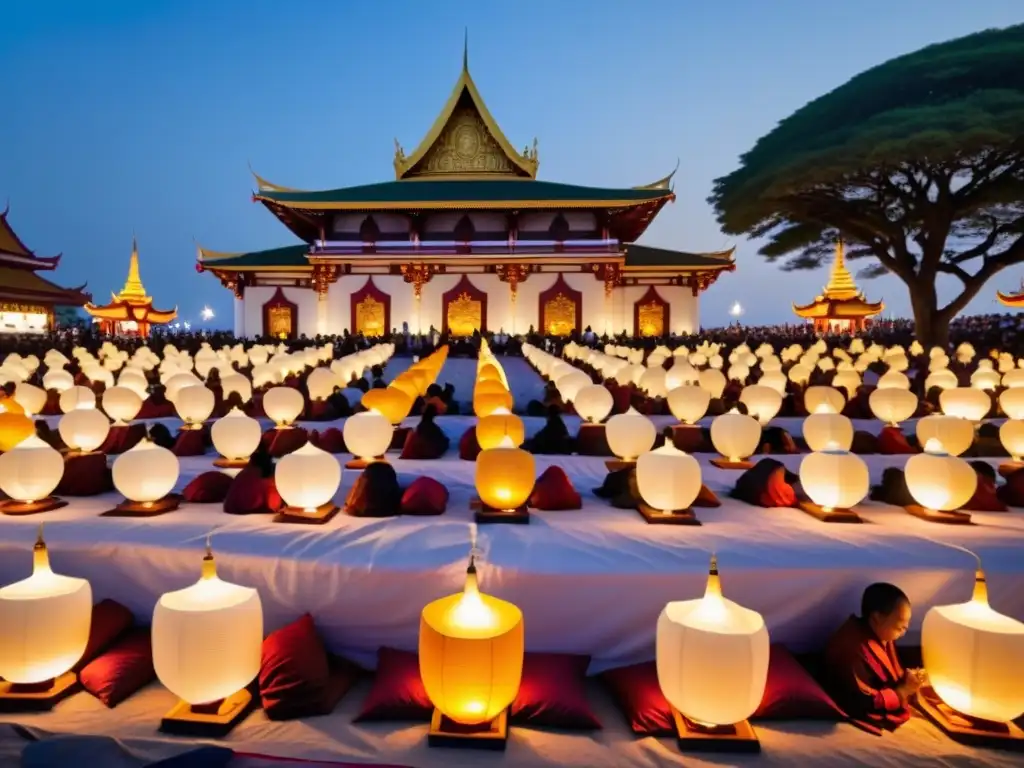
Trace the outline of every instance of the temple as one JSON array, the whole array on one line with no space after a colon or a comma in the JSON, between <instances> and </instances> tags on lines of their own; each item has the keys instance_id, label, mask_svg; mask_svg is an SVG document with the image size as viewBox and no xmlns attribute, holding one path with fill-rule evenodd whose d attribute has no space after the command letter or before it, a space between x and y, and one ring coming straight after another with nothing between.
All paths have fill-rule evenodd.
<instances>
[{"instance_id":1,"label":"temple","mask_svg":"<svg viewBox=\"0 0 1024 768\"><path fill-rule=\"evenodd\" d=\"M1016 293L1007 294L997 291L997 297L1000 303L1007 307L1016 308L1024 308L1024 279L1022 279L1020 287Z\"/></svg>"},{"instance_id":2,"label":"temple","mask_svg":"<svg viewBox=\"0 0 1024 768\"><path fill-rule=\"evenodd\" d=\"M807 320L813 321L815 329L820 332L850 332L864 329L868 325L869 319L883 311L884 302L872 303L866 300L863 293L858 289L852 275L846 267L843 242L838 241L829 281L822 294L817 296L812 303L802 306L794 304L793 309L796 315Z\"/></svg>"},{"instance_id":3,"label":"temple","mask_svg":"<svg viewBox=\"0 0 1024 768\"><path fill-rule=\"evenodd\" d=\"M444 107L422 141L409 153L395 140L394 180L323 191L307 191L275 184L253 173L257 188L252 197L277 217L301 242L265 251L226 254L198 247L197 270L213 274L236 295L234 328L236 335L284 337L349 332L375 336L393 329L426 332L431 328L457 336L489 331L523 333L530 329L561 335L584 331L657 336L699 331L699 296L722 272L735 270L733 251L688 253L634 244L663 207L675 199L671 173L651 183L621 188L598 188L538 180L539 156L536 139L520 151L505 136L479 94L464 53L460 75Z\"/></svg>"},{"instance_id":4,"label":"temple","mask_svg":"<svg viewBox=\"0 0 1024 768\"><path fill-rule=\"evenodd\" d=\"M127 280L120 292L116 294L111 294L111 302L105 305L86 304L84 308L86 312L99 322L102 332L109 335L136 335L148 338L152 325L170 323L177 315L177 309L166 311L153 308L152 297L147 295L140 276L137 242L134 236Z\"/></svg>"},{"instance_id":5,"label":"temple","mask_svg":"<svg viewBox=\"0 0 1024 768\"><path fill-rule=\"evenodd\" d=\"M61 256L39 257L29 250L14 231L8 220L9 206L0 215L0 333L44 333L54 328L54 308L58 306L81 306L92 298L84 291L85 286L69 289L61 287L40 276L37 272L54 270L59 264Z\"/></svg>"}]
</instances>

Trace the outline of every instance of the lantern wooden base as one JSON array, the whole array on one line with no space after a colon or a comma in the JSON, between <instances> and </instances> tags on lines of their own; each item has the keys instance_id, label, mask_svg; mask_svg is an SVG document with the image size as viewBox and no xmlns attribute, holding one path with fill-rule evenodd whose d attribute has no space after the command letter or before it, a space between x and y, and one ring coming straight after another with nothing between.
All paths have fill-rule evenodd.
<instances>
[{"instance_id":1,"label":"lantern wooden base","mask_svg":"<svg viewBox=\"0 0 1024 768\"><path fill-rule=\"evenodd\" d=\"M181 700L161 721L159 731L168 734L195 737L220 738L226 735L247 716L252 707L253 698L248 689L244 689L220 701L207 705L191 705Z\"/></svg>"},{"instance_id":2,"label":"lantern wooden base","mask_svg":"<svg viewBox=\"0 0 1024 768\"><path fill-rule=\"evenodd\" d=\"M753 467L755 463L748 461L738 461L734 462L724 458L710 459L710 464L717 468L725 470L746 470Z\"/></svg>"},{"instance_id":3,"label":"lantern wooden base","mask_svg":"<svg viewBox=\"0 0 1024 768\"><path fill-rule=\"evenodd\" d=\"M822 522L829 523L859 524L864 522L859 514L849 509L835 509L827 510L823 507L808 500L799 500L797 505L800 510L808 514Z\"/></svg>"},{"instance_id":4,"label":"lantern wooden base","mask_svg":"<svg viewBox=\"0 0 1024 768\"><path fill-rule=\"evenodd\" d=\"M1024 731L1014 723L999 723L981 720L962 714L951 708L941 700L931 687L922 687L915 698L915 706L921 713L953 741L972 747L992 748L1018 752L1024 751Z\"/></svg>"},{"instance_id":5,"label":"lantern wooden base","mask_svg":"<svg viewBox=\"0 0 1024 768\"><path fill-rule=\"evenodd\" d=\"M1004 478L1008 478L1010 475L1019 470L1024 469L1024 461L1009 461L1001 464L998 468L998 474Z\"/></svg>"},{"instance_id":6,"label":"lantern wooden base","mask_svg":"<svg viewBox=\"0 0 1024 768\"><path fill-rule=\"evenodd\" d=\"M182 499L181 495L172 493L157 501L145 503L126 500L119 504L115 508L102 513L101 516L114 517L126 517L145 518L159 516L177 510L181 503Z\"/></svg>"},{"instance_id":7,"label":"lantern wooden base","mask_svg":"<svg viewBox=\"0 0 1024 768\"><path fill-rule=\"evenodd\" d=\"M222 457L213 461L213 466L218 468L227 469L242 469L249 465L250 458L240 459L230 459Z\"/></svg>"},{"instance_id":8,"label":"lantern wooden base","mask_svg":"<svg viewBox=\"0 0 1024 768\"><path fill-rule=\"evenodd\" d=\"M69 671L45 683L35 684L16 684L0 680L0 712L30 712L48 711L57 703L78 690L78 679L75 673Z\"/></svg>"},{"instance_id":9,"label":"lantern wooden base","mask_svg":"<svg viewBox=\"0 0 1024 768\"><path fill-rule=\"evenodd\" d=\"M907 513L924 520L935 523L957 525L972 525L971 514L959 511L949 511L951 512L929 510L919 505L908 505L904 508Z\"/></svg>"},{"instance_id":10,"label":"lantern wooden base","mask_svg":"<svg viewBox=\"0 0 1024 768\"><path fill-rule=\"evenodd\" d=\"M68 502L54 496L51 496L46 498L31 502L21 502L13 500L9 500L0 502L0 513L7 515L17 516L22 515L31 515L51 511L68 505Z\"/></svg>"},{"instance_id":11,"label":"lantern wooden base","mask_svg":"<svg viewBox=\"0 0 1024 768\"><path fill-rule=\"evenodd\" d=\"M383 456L372 459L355 458L347 462L343 467L347 469L355 469L360 470L372 463L380 461L387 461Z\"/></svg>"},{"instance_id":12,"label":"lantern wooden base","mask_svg":"<svg viewBox=\"0 0 1024 768\"><path fill-rule=\"evenodd\" d=\"M732 725L722 726L706 726L695 723L684 716L672 706L672 713L677 733L678 744L681 751L704 752L760 753L760 743L749 721L745 720Z\"/></svg>"},{"instance_id":13,"label":"lantern wooden base","mask_svg":"<svg viewBox=\"0 0 1024 768\"><path fill-rule=\"evenodd\" d=\"M606 469L610 472L615 472L627 469L632 469L636 467L636 461L620 460L611 460L605 462Z\"/></svg>"},{"instance_id":14,"label":"lantern wooden base","mask_svg":"<svg viewBox=\"0 0 1024 768\"><path fill-rule=\"evenodd\" d=\"M493 720L480 726L466 726L453 722L438 710L434 709L428 734L428 746L434 747L483 749L501 751L506 749L508 734L508 710L507 708Z\"/></svg>"},{"instance_id":15,"label":"lantern wooden base","mask_svg":"<svg viewBox=\"0 0 1024 768\"><path fill-rule=\"evenodd\" d=\"M636 509L648 524L679 525L700 526L702 524L691 509L676 510L668 512L657 510L641 502Z\"/></svg>"},{"instance_id":16,"label":"lantern wooden base","mask_svg":"<svg viewBox=\"0 0 1024 768\"><path fill-rule=\"evenodd\" d=\"M498 524L528 524L530 521L530 515L526 504L514 510L500 510L489 507L480 502L480 506L475 512L474 519L477 524L489 524L493 523Z\"/></svg>"},{"instance_id":17,"label":"lantern wooden base","mask_svg":"<svg viewBox=\"0 0 1024 768\"><path fill-rule=\"evenodd\" d=\"M273 519L274 523L318 525L325 524L336 516L341 509L331 501L312 511L308 511L298 507L284 507Z\"/></svg>"},{"instance_id":18,"label":"lantern wooden base","mask_svg":"<svg viewBox=\"0 0 1024 768\"><path fill-rule=\"evenodd\" d=\"M583 423L579 429L576 444L576 454L583 456L613 456L607 441L605 424Z\"/></svg>"}]
</instances>

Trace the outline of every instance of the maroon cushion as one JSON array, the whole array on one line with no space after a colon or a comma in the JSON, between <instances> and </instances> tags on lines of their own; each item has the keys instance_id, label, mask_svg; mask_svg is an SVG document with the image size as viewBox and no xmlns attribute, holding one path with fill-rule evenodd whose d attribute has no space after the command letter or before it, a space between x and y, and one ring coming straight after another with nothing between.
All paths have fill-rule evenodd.
<instances>
[{"instance_id":1,"label":"maroon cushion","mask_svg":"<svg viewBox=\"0 0 1024 768\"><path fill-rule=\"evenodd\" d=\"M335 427L330 427L319 432L313 432L310 436L310 440L315 445L326 452L333 454L338 454L347 452L342 431Z\"/></svg>"},{"instance_id":2,"label":"maroon cushion","mask_svg":"<svg viewBox=\"0 0 1024 768\"><path fill-rule=\"evenodd\" d=\"M109 430L108 435L98 451L108 455L116 455L128 451L146 437L146 430L145 425L139 422L123 425L112 425Z\"/></svg>"},{"instance_id":3,"label":"maroon cushion","mask_svg":"<svg viewBox=\"0 0 1024 768\"><path fill-rule=\"evenodd\" d=\"M297 427L282 429L271 429L264 433L262 437L263 444L273 458L280 458L301 448L308 441L308 435L305 429Z\"/></svg>"},{"instance_id":4,"label":"maroon cushion","mask_svg":"<svg viewBox=\"0 0 1024 768\"><path fill-rule=\"evenodd\" d=\"M149 419L171 418L176 416L174 405L165 399L158 403L151 398L145 399L136 418L140 420Z\"/></svg>"},{"instance_id":5,"label":"maroon cushion","mask_svg":"<svg viewBox=\"0 0 1024 768\"><path fill-rule=\"evenodd\" d=\"M358 669L341 659L332 668L328 655L316 630L312 617L306 613L302 617L270 634L263 642L259 686L263 709L270 720L281 720L328 714L356 680Z\"/></svg>"},{"instance_id":6,"label":"maroon cushion","mask_svg":"<svg viewBox=\"0 0 1024 768\"><path fill-rule=\"evenodd\" d=\"M328 401L324 400L309 402L307 397L307 403L305 407L303 419L313 421L332 421L339 418L334 408Z\"/></svg>"},{"instance_id":7,"label":"maroon cushion","mask_svg":"<svg viewBox=\"0 0 1024 768\"><path fill-rule=\"evenodd\" d=\"M244 469L233 479L224 502L224 512L231 514L267 514L279 512L284 504L276 489L273 477L263 477L261 470L255 466L249 466Z\"/></svg>"},{"instance_id":8,"label":"maroon cushion","mask_svg":"<svg viewBox=\"0 0 1024 768\"><path fill-rule=\"evenodd\" d=\"M203 429L187 430L183 429L178 432L172 451L177 457L188 457L204 455L206 450L206 442Z\"/></svg>"},{"instance_id":9,"label":"maroon cushion","mask_svg":"<svg viewBox=\"0 0 1024 768\"><path fill-rule=\"evenodd\" d=\"M364 701L359 714L354 722L381 721L424 721L430 719L434 707L427 695L420 676L418 656L414 653L383 647L378 651L376 672L371 690Z\"/></svg>"},{"instance_id":10,"label":"maroon cushion","mask_svg":"<svg viewBox=\"0 0 1024 768\"><path fill-rule=\"evenodd\" d=\"M706 485L702 485L697 497L692 504L693 507L706 508L717 508L721 506L721 502L717 495L710 489Z\"/></svg>"},{"instance_id":11,"label":"maroon cushion","mask_svg":"<svg viewBox=\"0 0 1024 768\"><path fill-rule=\"evenodd\" d=\"M1011 472L1005 475L1006 482L998 488L998 492L999 498L1006 504L1011 507L1024 507L1024 467Z\"/></svg>"},{"instance_id":12,"label":"maroon cushion","mask_svg":"<svg viewBox=\"0 0 1024 768\"><path fill-rule=\"evenodd\" d=\"M885 455L897 455L912 454L917 452L909 442L899 427L887 426L882 429L878 439L878 453Z\"/></svg>"},{"instance_id":13,"label":"maroon cushion","mask_svg":"<svg viewBox=\"0 0 1024 768\"><path fill-rule=\"evenodd\" d=\"M55 495L66 496L91 496L114 491L111 471L107 464L106 455L98 452L78 455L70 454L65 456L64 473L55 491Z\"/></svg>"},{"instance_id":14,"label":"maroon cushion","mask_svg":"<svg viewBox=\"0 0 1024 768\"><path fill-rule=\"evenodd\" d=\"M223 503L227 497L229 491L235 479L223 472L217 471L208 471L197 476L187 484L182 493L184 501L192 503Z\"/></svg>"},{"instance_id":15,"label":"maroon cushion","mask_svg":"<svg viewBox=\"0 0 1024 768\"><path fill-rule=\"evenodd\" d=\"M476 430L475 426L470 426L463 434L459 442L459 459L467 461L475 461L481 450L476 435Z\"/></svg>"},{"instance_id":16,"label":"maroon cushion","mask_svg":"<svg viewBox=\"0 0 1024 768\"><path fill-rule=\"evenodd\" d=\"M137 628L130 631L110 648L82 669L79 676L82 686L111 709L156 678L153 661L149 628Z\"/></svg>"},{"instance_id":17,"label":"maroon cushion","mask_svg":"<svg viewBox=\"0 0 1024 768\"><path fill-rule=\"evenodd\" d=\"M93 606L89 635L86 648L81 658L73 669L79 671L110 647L134 625L134 619L130 610L121 604L111 599L105 599Z\"/></svg>"},{"instance_id":18,"label":"maroon cushion","mask_svg":"<svg viewBox=\"0 0 1024 768\"><path fill-rule=\"evenodd\" d=\"M797 502L796 491L788 480L785 466L774 459L763 459L738 477L732 493L733 497L752 505L770 508L775 507L794 507Z\"/></svg>"},{"instance_id":19,"label":"maroon cushion","mask_svg":"<svg viewBox=\"0 0 1024 768\"><path fill-rule=\"evenodd\" d=\"M962 510L985 512L1003 512L1008 511L1008 506L998 495L995 480L980 473L977 473L977 484L975 492L969 501L963 505Z\"/></svg>"},{"instance_id":20,"label":"maroon cushion","mask_svg":"<svg viewBox=\"0 0 1024 768\"><path fill-rule=\"evenodd\" d=\"M581 509L582 503L580 494L573 486L566 473L561 467L552 465L546 469L537 480L529 500L529 505L539 510L568 510Z\"/></svg>"},{"instance_id":21,"label":"maroon cushion","mask_svg":"<svg viewBox=\"0 0 1024 768\"><path fill-rule=\"evenodd\" d=\"M586 673L591 659L587 656L551 653L527 653L524 657L522 680L519 691L511 708L510 718L513 723L539 727L547 727L571 730L596 730L602 727L589 705L586 694Z\"/></svg>"},{"instance_id":22,"label":"maroon cushion","mask_svg":"<svg viewBox=\"0 0 1024 768\"><path fill-rule=\"evenodd\" d=\"M675 733L674 721L667 701L662 693L658 680L655 662L650 661L609 670L600 675L600 679L607 685L614 700L625 716L630 728L634 733L644 735L671 735Z\"/></svg>"},{"instance_id":23,"label":"maroon cushion","mask_svg":"<svg viewBox=\"0 0 1024 768\"><path fill-rule=\"evenodd\" d=\"M449 491L442 483L430 477L422 476L415 479L404 491L401 498L400 508L401 514L414 515L439 515L444 513L449 497Z\"/></svg>"},{"instance_id":24,"label":"maroon cushion","mask_svg":"<svg viewBox=\"0 0 1024 768\"><path fill-rule=\"evenodd\" d=\"M878 453L878 438L869 432L861 430L855 431L853 441L851 447L851 452L860 455L869 455Z\"/></svg>"}]
</instances>

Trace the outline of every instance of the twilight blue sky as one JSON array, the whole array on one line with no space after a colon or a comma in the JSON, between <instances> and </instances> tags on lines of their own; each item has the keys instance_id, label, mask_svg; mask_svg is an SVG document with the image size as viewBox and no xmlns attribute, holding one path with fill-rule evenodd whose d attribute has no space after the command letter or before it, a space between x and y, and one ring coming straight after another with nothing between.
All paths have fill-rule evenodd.
<instances>
[{"instance_id":1,"label":"twilight blue sky","mask_svg":"<svg viewBox=\"0 0 1024 768\"><path fill-rule=\"evenodd\" d=\"M517 148L539 139L541 178L588 185L632 186L662 177L680 160L675 203L662 211L642 242L682 250L713 250L727 245L705 201L714 178L733 170L741 153L792 111L876 63L935 42L1024 20L1022 0L859 0L842 4L817 0L519 0L515 2L387 0L6 0L0 34L0 200L11 199L11 223L39 255L66 254L56 279L67 286L87 281L99 300L124 281L133 230L138 234L144 282L160 307L178 304L183 318L195 322L204 303L217 311L216 327L231 325L230 295L213 277L194 272L194 239L215 250L235 251L276 247L296 240L264 207L251 203L247 162L275 183L312 190L390 180L394 136L410 151L429 128L459 74L464 28L469 28L470 69L494 116ZM783 273L758 257L753 243L738 241L738 269L703 295L702 322L709 326L727 323L730 304L741 301L749 324L790 320L790 300L809 301L826 280L826 273ZM864 284L869 298L883 299L897 316L908 313L907 294L898 281L884 277ZM995 311L994 290L1016 288L1024 270L1003 272L970 307L971 312Z\"/></svg>"}]
</instances>

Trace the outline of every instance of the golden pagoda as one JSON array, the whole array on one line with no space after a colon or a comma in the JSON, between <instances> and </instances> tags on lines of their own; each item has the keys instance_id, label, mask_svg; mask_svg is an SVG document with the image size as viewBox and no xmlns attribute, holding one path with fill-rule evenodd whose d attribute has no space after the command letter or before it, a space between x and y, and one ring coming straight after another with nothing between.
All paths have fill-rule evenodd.
<instances>
[{"instance_id":1,"label":"golden pagoda","mask_svg":"<svg viewBox=\"0 0 1024 768\"><path fill-rule=\"evenodd\" d=\"M111 303L99 306L91 303L85 304L84 308L87 313L99 321L102 332L107 335L136 334L142 337L148 337L151 325L168 323L177 316L177 308L167 311L154 309L152 305L152 297L147 295L140 276L137 242L133 236L133 243L126 283L119 293L111 295Z\"/></svg>"},{"instance_id":2,"label":"golden pagoda","mask_svg":"<svg viewBox=\"0 0 1024 768\"><path fill-rule=\"evenodd\" d=\"M1024 307L1024 279L1022 279L1020 287L1016 293L1008 294L997 291L997 297L1000 303L1007 307L1016 308L1020 308Z\"/></svg>"},{"instance_id":3,"label":"golden pagoda","mask_svg":"<svg viewBox=\"0 0 1024 768\"><path fill-rule=\"evenodd\" d=\"M884 302L872 303L866 300L863 293L858 289L852 275L846 267L843 242L839 240L837 246L829 281L822 294L817 296L813 302L802 306L794 304L793 309L797 316L813 321L816 332L828 332L833 331L844 332L862 330L866 325L867 319L882 312L884 308Z\"/></svg>"}]
</instances>

